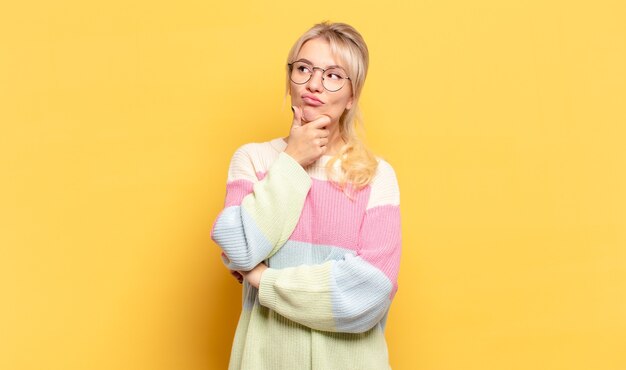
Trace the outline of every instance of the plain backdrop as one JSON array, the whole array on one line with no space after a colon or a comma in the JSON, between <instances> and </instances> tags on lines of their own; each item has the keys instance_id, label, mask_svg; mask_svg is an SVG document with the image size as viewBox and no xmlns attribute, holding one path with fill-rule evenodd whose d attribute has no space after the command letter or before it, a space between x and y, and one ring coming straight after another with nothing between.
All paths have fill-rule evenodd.
<instances>
[{"instance_id":1,"label":"plain backdrop","mask_svg":"<svg viewBox=\"0 0 626 370\"><path fill-rule=\"evenodd\" d=\"M315 23L325 20L347 22L360 30L370 49L371 65L361 101L370 148L393 165L400 183L403 242L398 294L392 305L386 333L393 370L626 370L626 148L626 4L622 1L312 1L304 2L122 1L92 2L63 0L10 2L0 6L0 369L97 370L225 369L241 305L241 286L225 271L209 230L223 205L229 159L239 145L287 136L291 122L289 100L284 98L286 55L294 40Z\"/></svg>"}]
</instances>

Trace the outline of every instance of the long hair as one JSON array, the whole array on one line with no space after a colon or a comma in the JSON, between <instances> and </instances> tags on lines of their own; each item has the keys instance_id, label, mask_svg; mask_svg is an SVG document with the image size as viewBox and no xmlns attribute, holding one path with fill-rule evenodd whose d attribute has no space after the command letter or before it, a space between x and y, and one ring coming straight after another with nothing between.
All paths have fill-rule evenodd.
<instances>
[{"instance_id":1,"label":"long hair","mask_svg":"<svg viewBox=\"0 0 626 370\"><path fill-rule=\"evenodd\" d=\"M336 154L326 163L326 170L329 180L343 191L348 197L353 198L347 190L349 188L354 192L368 185L376 173L378 162L375 155L367 148L357 131L357 125L364 131L362 115L358 103L366 77L369 63L369 54L367 46L360 33L350 25L343 23L332 23L325 21L315 25L307 31L294 43L288 54L287 63L293 62L306 41L316 38L322 38L329 43L332 54L342 62L350 78L353 96L352 107L344 111L339 120L339 132L345 143ZM286 89L285 100L290 93L290 86L289 67L286 71ZM335 173L334 163L341 158L341 174Z\"/></svg>"}]
</instances>

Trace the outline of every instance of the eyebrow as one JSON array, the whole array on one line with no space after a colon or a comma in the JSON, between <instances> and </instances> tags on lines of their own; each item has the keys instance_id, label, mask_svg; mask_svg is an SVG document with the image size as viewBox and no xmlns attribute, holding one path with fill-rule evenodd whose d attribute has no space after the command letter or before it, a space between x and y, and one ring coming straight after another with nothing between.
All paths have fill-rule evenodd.
<instances>
[{"instance_id":1,"label":"eyebrow","mask_svg":"<svg viewBox=\"0 0 626 370\"><path fill-rule=\"evenodd\" d=\"M330 65L325 67L324 68L324 69L337 68L345 69L341 66L337 65ZM303 58L301 58L296 61L300 61L305 62L311 65L315 65L312 62L307 59Z\"/></svg>"}]
</instances>

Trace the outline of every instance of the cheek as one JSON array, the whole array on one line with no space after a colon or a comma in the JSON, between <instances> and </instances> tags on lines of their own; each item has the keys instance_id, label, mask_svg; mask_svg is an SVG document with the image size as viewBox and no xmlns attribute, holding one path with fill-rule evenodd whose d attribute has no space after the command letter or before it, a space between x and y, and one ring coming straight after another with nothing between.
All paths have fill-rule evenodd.
<instances>
[{"instance_id":1,"label":"cheek","mask_svg":"<svg viewBox=\"0 0 626 370\"><path fill-rule=\"evenodd\" d=\"M330 100L327 109L335 114L335 115L340 116L344 111L346 107L348 102L348 98L340 98L342 99L338 99L331 101Z\"/></svg>"}]
</instances>

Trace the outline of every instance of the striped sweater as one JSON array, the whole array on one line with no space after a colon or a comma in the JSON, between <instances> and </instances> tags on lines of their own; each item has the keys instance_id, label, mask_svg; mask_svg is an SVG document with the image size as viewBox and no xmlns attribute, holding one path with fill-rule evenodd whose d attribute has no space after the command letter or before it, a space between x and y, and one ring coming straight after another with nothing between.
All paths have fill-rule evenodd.
<instances>
[{"instance_id":1,"label":"striped sweater","mask_svg":"<svg viewBox=\"0 0 626 370\"><path fill-rule=\"evenodd\" d=\"M397 290L397 280L401 251L401 233L398 184L394 170L388 162L378 157L378 170L371 183L356 193L353 201L328 181L324 166L332 156L326 154L309 166L303 167L292 157L284 152L287 144L281 137L262 143L249 143L237 148L230 162L224 207L218 215L211 230L211 238L222 250L222 261L231 270L250 270L263 261L270 267L263 273L258 290L244 280L241 312L232 347L229 370L335 370L375 370L390 369L384 329L391 302Z\"/></svg>"}]
</instances>

